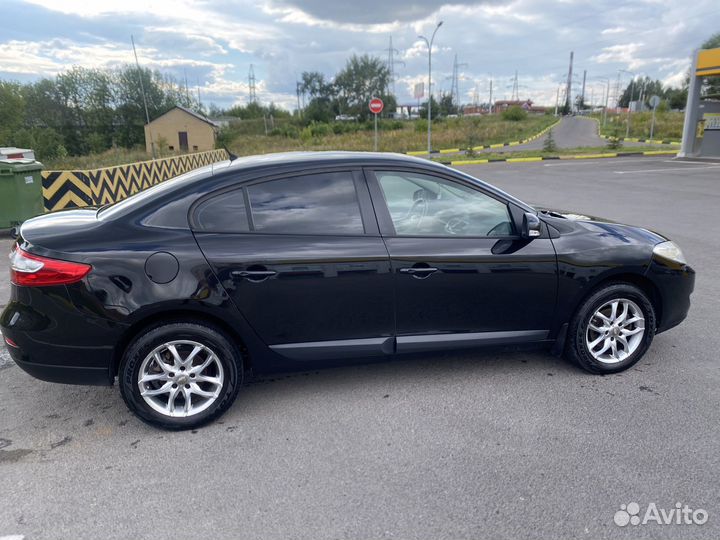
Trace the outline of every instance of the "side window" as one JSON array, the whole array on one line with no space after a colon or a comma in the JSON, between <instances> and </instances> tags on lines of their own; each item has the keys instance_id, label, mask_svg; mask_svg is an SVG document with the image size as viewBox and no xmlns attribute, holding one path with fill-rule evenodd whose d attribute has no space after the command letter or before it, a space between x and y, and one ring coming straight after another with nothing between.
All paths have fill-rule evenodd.
<instances>
[{"instance_id":1,"label":"side window","mask_svg":"<svg viewBox=\"0 0 720 540\"><path fill-rule=\"evenodd\" d=\"M250 228L246 208L244 190L238 189L233 191L224 193L205 201L199 205L194 215L195 228L207 232L220 232L235 233L248 232Z\"/></svg>"},{"instance_id":2,"label":"side window","mask_svg":"<svg viewBox=\"0 0 720 540\"><path fill-rule=\"evenodd\" d=\"M514 233L507 205L479 191L458 183L427 175L394 171L376 171L375 173L386 201L397 235L402 236L474 236L485 237L506 236Z\"/></svg>"},{"instance_id":3,"label":"side window","mask_svg":"<svg viewBox=\"0 0 720 540\"><path fill-rule=\"evenodd\" d=\"M352 174L348 172L333 172L280 179L264 182L249 186L247 190L251 208L253 228L258 232L282 234L346 234L350 235L363 234L364 229Z\"/></svg>"}]
</instances>

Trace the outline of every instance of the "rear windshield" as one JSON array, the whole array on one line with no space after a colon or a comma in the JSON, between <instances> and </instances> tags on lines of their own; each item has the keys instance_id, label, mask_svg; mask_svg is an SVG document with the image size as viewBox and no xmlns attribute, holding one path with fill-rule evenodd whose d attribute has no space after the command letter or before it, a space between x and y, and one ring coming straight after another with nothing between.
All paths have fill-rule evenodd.
<instances>
[{"instance_id":1,"label":"rear windshield","mask_svg":"<svg viewBox=\"0 0 720 540\"><path fill-rule=\"evenodd\" d=\"M211 176L214 169L230 163L227 161L213 164L196 169L150 187L132 195L118 202L106 205L99 209L97 215L98 219L103 220L110 220L127 214L141 207L147 202L171 192L188 184L202 177Z\"/></svg>"}]
</instances>

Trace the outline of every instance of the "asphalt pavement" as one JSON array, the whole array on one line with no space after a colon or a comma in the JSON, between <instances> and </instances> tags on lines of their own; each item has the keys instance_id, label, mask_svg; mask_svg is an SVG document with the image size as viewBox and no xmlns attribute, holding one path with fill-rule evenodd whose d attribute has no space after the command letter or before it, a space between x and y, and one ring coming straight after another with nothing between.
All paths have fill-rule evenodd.
<instances>
[{"instance_id":1,"label":"asphalt pavement","mask_svg":"<svg viewBox=\"0 0 720 540\"><path fill-rule=\"evenodd\" d=\"M598 135L598 124L594 119L576 116L566 116L561 119L559 124L552 129L552 135L558 149L569 149L583 147L603 147L607 146L607 141ZM536 150L542 150L549 133L545 133L544 135L534 140L519 145L484 149L477 153L507 153ZM627 141L623 141L623 146L631 147L646 146L654 146L654 143L642 143ZM673 149L675 146L661 145L656 145L660 148Z\"/></svg>"},{"instance_id":2,"label":"asphalt pavement","mask_svg":"<svg viewBox=\"0 0 720 540\"><path fill-rule=\"evenodd\" d=\"M248 385L222 420L194 432L168 433L145 426L127 411L117 389L57 385L34 380L9 361L0 365L0 535L23 535L29 540L45 538L104 539L166 538L323 539L349 538L446 539L589 538L717 539L720 535L720 364L720 270L717 263L720 250L720 165L671 161L661 158L627 158L570 162L507 163L463 167L526 201L603 216L657 230L676 239L698 273L690 317L683 325L659 336L643 360L627 373L594 377L542 351L448 353L417 359L266 378ZM708 512L704 525L615 525L614 515L632 502L669 511L678 503ZM0 275L7 274L5 256L0 257ZM9 250L9 240L0 240L0 253Z\"/></svg>"}]
</instances>

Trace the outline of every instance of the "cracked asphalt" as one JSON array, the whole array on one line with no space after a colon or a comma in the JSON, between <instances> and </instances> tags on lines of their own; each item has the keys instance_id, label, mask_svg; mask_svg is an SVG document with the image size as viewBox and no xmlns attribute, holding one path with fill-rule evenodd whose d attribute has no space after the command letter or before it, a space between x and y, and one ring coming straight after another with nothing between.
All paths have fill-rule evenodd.
<instances>
[{"instance_id":1,"label":"cracked asphalt","mask_svg":"<svg viewBox=\"0 0 720 540\"><path fill-rule=\"evenodd\" d=\"M0 353L0 536L23 535L27 540L63 538L88 539L170 538L321 539L352 538L516 539L587 538L717 539L720 535L720 369L718 365L720 297L720 221L713 217L720 204L720 166L651 158L619 159L484 165L463 168L530 202L593 214L658 230L677 240L698 274L690 317L683 325L657 337L646 357L629 372L603 377L590 375L542 351L482 351L440 354L402 361L280 376L252 382L220 421L197 431L170 433L146 427L127 411L117 389L58 385L33 380ZM614 525L613 515L630 502L670 509L678 502L709 512L705 525ZM0 256L0 305L7 299L7 258ZM9 250L10 240L0 238L0 253Z\"/></svg>"}]
</instances>

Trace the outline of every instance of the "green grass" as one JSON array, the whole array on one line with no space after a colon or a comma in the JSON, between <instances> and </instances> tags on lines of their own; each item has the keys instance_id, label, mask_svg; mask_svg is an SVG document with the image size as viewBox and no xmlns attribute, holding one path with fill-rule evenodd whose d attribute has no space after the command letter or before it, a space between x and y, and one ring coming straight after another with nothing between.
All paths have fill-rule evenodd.
<instances>
[{"instance_id":1,"label":"green grass","mask_svg":"<svg viewBox=\"0 0 720 540\"><path fill-rule=\"evenodd\" d=\"M657 111L653 136L653 140L668 140L679 141L682 136L684 113L678 112L661 112ZM652 112L631 113L629 138L649 139L650 135ZM606 126L601 128L601 134L607 136L617 135L622 138L626 136L627 114L612 115L608 114ZM599 115L593 115L601 121Z\"/></svg>"}]
</instances>

